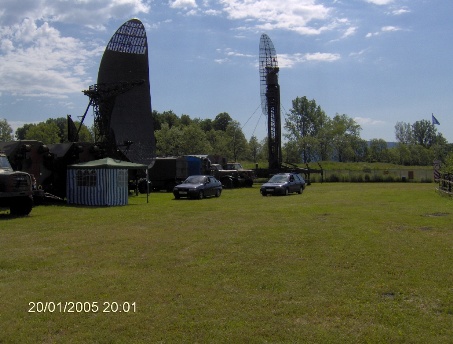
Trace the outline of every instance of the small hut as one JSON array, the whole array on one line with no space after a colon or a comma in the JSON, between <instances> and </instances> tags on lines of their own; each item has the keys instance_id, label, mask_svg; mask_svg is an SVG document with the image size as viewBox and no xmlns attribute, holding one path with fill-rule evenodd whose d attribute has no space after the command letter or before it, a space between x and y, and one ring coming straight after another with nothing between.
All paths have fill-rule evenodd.
<instances>
[{"instance_id":1,"label":"small hut","mask_svg":"<svg viewBox=\"0 0 453 344\"><path fill-rule=\"evenodd\" d=\"M110 158L96 160L67 166L67 204L74 204L100 206L107 206L128 205L128 170L148 169L146 165L117 160Z\"/></svg>"}]
</instances>

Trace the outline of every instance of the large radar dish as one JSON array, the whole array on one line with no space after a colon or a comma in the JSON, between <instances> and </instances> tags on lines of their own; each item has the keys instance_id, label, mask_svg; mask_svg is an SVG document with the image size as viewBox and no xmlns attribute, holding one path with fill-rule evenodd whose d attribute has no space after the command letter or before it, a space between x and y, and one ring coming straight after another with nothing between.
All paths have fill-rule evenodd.
<instances>
[{"instance_id":1,"label":"large radar dish","mask_svg":"<svg viewBox=\"0 0 453 344\"><path fill-rule=\"evenodd\" d=\"M268 35L262 34L260 39L259 52L259 64L260 82L261 104L263 114L267 116L268 114L268 110L266 96L267 83L266 82L267 76L270 70L278 70L278 63L277 58L276 51L272 42Z\"/></svg>"},{"instance_id":2,"label":"large radar dish","mask_svg":"<svg viewBox=\"0 0 453 344\"><path fill-rule=\"evenodd\" d=\"M278 74L279 70L276 53L273 43L266 34L262 34L260 41L259 68L260 73L261 99L261 105L263 113L267 117L268 127L268 155L269 169L276 170L280 168L282 163L281 144L280 92L280 87L278 81Z\"/></svg>"},{"instance_id":3,"label":"large radar dish","mask_svg":"<svg viewBox=\"0 0 453 344\"><path fill-rule=\"evenodd\" d=\"M97 141L102 142L107 148L107 154L115 156L116 152L121 152L130 162L145 164L151 167L154 162L155 146L154 132L152 116L149 76L148 46L145 28L139 19L131 19L120 26L108 43L105 50L100 64L97 83L84 92L90 99L90 103L95 109L95 125L98 137Z\"/></svg>"}]
</instances>

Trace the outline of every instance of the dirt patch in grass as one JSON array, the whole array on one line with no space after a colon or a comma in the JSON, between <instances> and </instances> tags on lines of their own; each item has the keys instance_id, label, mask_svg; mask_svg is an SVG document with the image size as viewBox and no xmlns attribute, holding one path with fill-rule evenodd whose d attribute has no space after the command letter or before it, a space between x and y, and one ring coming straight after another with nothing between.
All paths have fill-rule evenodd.
<instances>
[{"instance_id":1,"label":"dirt patch in grass","mask_svg":"<svg viewBox=\"0 0 453 344\"><path fill-rule=\"evenodd\" d=\"M421 216L428 217L441 217L450 215L450 213L440 212L434 212L436 213L425 214Z\"/></svg>"}]
</instances>

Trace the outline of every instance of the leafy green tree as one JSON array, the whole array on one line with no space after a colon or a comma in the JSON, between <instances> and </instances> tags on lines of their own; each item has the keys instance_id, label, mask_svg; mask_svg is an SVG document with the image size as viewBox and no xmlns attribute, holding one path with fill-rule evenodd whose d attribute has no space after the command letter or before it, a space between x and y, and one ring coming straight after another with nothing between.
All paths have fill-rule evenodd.
<instances>
[{"instance_id":1,"label":"leafy green tree","mask_svg":"<svg viewBox=\"0 0 453 344\"><path fill-rule=\"evenodd\" d=\"M268 147L269 149L268 141L268 137L265 137L260 143L262 147L258 160L263 161L267 161L268 159Z\"/></svg>"},{"instance_id":2,"label":"leafy green tree","mask_svg":"<svg viewBox=\"0 0 453 344\"><path fill-rule=\"evenodd\" d=\"M327 118L326 122L319 131L317 136L318 144L319 153L318 151L319 156L318 160L325 161L329 161L332 156L334 149L333 145L332 145L334 133L333 128L333 121L329 118Z\"/></svg>"},{"instance_id":3,"label":"leafy green tree","mask_svg":"<svg viewBox=\"0 0 453 344\"><path fill-rule=\"evenodd\" d=\"M401 122L397 122L395 126L395 135L397 142L404 144L410 144L414 142L412 127L410 123Z\"/></svg>"},{"instance_id":4,"label":"leafy green tree","mask_svg":"<svg viewBox=\"0 0 453 344\"><path fill-rule=\"evenodd\" d=\"M153 123L153 127L155 131L160 130L161 128L161 118L159 112L158 112L155 110L153 110L151 114L152 119Z\"/></svg>"},{"instance_id":5,"label":"leafy green tree","mask_svg":"<svg viewBox=\"0 0 453 344\"><path fill-rule=\"evenodd\" d=\"M208 132L214 129L213 122L211 119L204 119L199 121L199 124L203 131Z\"/></svg>"},{"instance_id":6,"label":"leafy green tree","mask_svg":"<svg viewBox=\"0 0 453 344\"><path fill-rule=\"evenodd\" d=\"M387 151L387 158L389 163L395 164L399 164L400 158L398 150L394 147L395 148L389 148Z\"/></svg>"},{"instance_id":7,"label":"leafy green tree","mask_svg":"<svg viewBox=\"0 0 453 344\"><path fill-rule=\"evenodd\" d=\"M283 160L284 162L296 164L301 162L301 145L296 141L292 140L284 143L283 148L282 146Z\"/></svg>"},{"instance_id":8,"label":"leafy green tree","mask_svg":"<svg viewBox=\"0 0 453 344\"><path fill-rule=\"evenodd\" d=\"M83 125L81 126L79 133L79 141L82 142L94 142L94 136L91 130L87 126ZM79 122L75 122L75 123L77 127L79 126Z\"/></svg>"},{"instance_id":9,"label":"leafy green tree","mask_svg":"<svg viewBox=\"0 0 453 344\"><path fill-rule=\"evenodd\" d=\"M413 137L415 143L421 145L426 148L428 148L432 145L437 142L437 134L436 129L433 124L427 120L420 120L422 121L417 121L412 125Z\"/></svg>"},{"instance_id":10,"label":"leafy green tree","mask_svg":"<svg viewBox=\"0 0 453 344\"><path fill-rule=\"evenodd\" d=\"M38 140L44 143L49 144L68 142L68 129L67 118L61 117L56 119L50 118L45 121L37 124L26 124L16 130L16 138L19 140ZM94 136L90 129L83 124L82 125L79 132L79 142L94 142ZM76 128L79 128L80 122L75 122ZM43 133L38 133L40 129ZM56 130L57 137L54 136Z\"/></svg>"},{"instance_id":11,"label":"leafy green tree","mask_svg":"<svg viewBox=\"0 0 453 344\"><path fill-rule=\"evenodd\" d=\"M25 140L26 138L26 134L27 132L31 127L36 125L37 124L29 123L28 124L24 124L23 126L18 128L15 133L16 139L19 140Z\"/></svg>"},{"instance_id":12,"label":"leafy green tree","mask_svg":"<svg viewBox=\"0 0 453 344\"><path fill-rule=\"evenodd\" d=\"M152 112L152 116L154 124L154 130L160 130L162 127L164 123L166 123L170 129L174 126L179 126L180 124L180 119L174 112L170 110L171 111L165 111L162 113L155 111Z\"/></svg>"},{"instance_id":13,"label":"leafy green tree","mask_svg":"<svg viewBox=\"0 0 453 344\"><path fill-rule=\"evenodd\" d=\"M322 139L319 135L323 127L326 126L329 120L324 111L317 105L315 100L308 100L305 96L301 98L299 97L292 101L292 107L285 119L285 124L284 126L287 132L286 136L288 140L298 142L302 147L302 157L304 162L308 162L315 156L319 156L321 152L318 150L322 147L315 141Z\"/></svg>"},{"instance_id":14,"label":"leafy green tree","mask_svg":"<svg viewBox=\"0 0 453 344\"><path fill-rule=\"evenodd\" d=\"M258 163L259 156L262 149L262 145L260 143L257 139L257 137L253 135L250 139L248 143L249 149L249 154L248 159L256 163L257 161Z\"/></svg>"},{"instance_id":15,"label":"leafy green tree","mask_svg":"<svg viewBox=\"0 0 453 344\"><path fill-rule=\"evenodd\" d=\"M181 114L180 121L180 125L184 126L188 126L192 123L192 119L188 115L184 114L182 116Z\"/></svg>"},{"instance_id":16,"label":"leafy green tree","mask_svg":"<svg viewBox=\"0 0 453 344\"><path fill-rule=\"evenodd\" d=\"M60 143L67 142L67 118L61 117L57 118L51 118L47 119L45 123L51 125L51 124L55 124L58 128L59 130L58 134L59 138L59 141L53 143Z\"/></svg>"},{"instance_id":17,"label":"leafy green tree","mask_svg":"<svg viewBox=\"0 0 453 344\"><path fill-rule=\"evenodd\" d=\"M446 155L444 163L442 167L442 172L447 173L453 173L453 152L450 152Z\"/></svg>"},{"instance_id":18,"label":"leafy green tree","mask_svg":"<svg viewBox=\"0 0 453 344\"><path fill-rule=\"evenodd\" d=\"M183 132L180 128L174 127L170 128L168 123L163 123L160 130L155 131L156 147L156 151L157 155L162 156L176 156L181 155L183 140Z\"/></svg>"},{"instance_id":19,"label":"leafy green tree","mask_svg":"<svg viewBox=\"0 0 453 344\"><path fill-rule=\"evenodd\" d=\"M233 159L234 154L231 150L231 137L225 131L217 130L212 130L208 132L207 131L206 136L208 140L211 145L212 149L211 153L219 155L228 159L229 160Z\"/></svg>"},{"instance_id":20,"label":"leafy green tree","mask_svg":"<svg viewBox=\"0 0 453 344\"><path fill-rule=\"evenodd\" d=\"M342 115L336 114L332 121L332 134L333 132L332 141L337 155L338 161L342 162L351 161L356 161L357 159L355 155L357 145L360 141L360 133L361 127L351 118L344 114Z\"/></svg>"},{"instance_id":21,"label":"leafy green tree","mask_svg":"<svg viewBox=\"0 0 453 344\"><path fill-rule=\"evenodd\" d=\"M31 125L28 129L25 134L25 138L23 139L30 140L35 140L43 142L45 144L52 144L60 142L60 131L58 126L54 123L48 123L43 122Z\"/></svg>"},{"instance_id":22,"label":"leafy green tree","mask_svg":"<svg viewBox=\"0 0 453 344\"><path fill-rule=\"evenodd\" d=\"M228 127L228 126L232 121L232 119L228 113L224 112L219 114L214 118L213 125L214 130L226 131Z\"/></svg>"},{"instance_id":23,"label":"leafy green tree","mask_svg":"<svg viewBox=\"0 0 453 344\"><path fill-rule=\"evenodd\" d=\"M395 134L399 144L396 148L400 162L405 165L431 165L433 159L444 161L451 148L446 140L441 133L437 133L436 127L428 120L421 120L412 124L399 122L395 126Z\"/></svg>"},{"instance_id":24,"label":"leafy green tree","mask_svg":"<svg viewBox=\"0 0 453 344\"><path fill-rule=\"evenodd\" d=\"M5 142L14 140L13 139L13 134L12 136L13 131L11 126L9 124L6 119L0 119L0 142Z\"/></svg>"},{"instance_id":25,"label":"leafy green tree","mask_svg":"<svg viewBox=\"0 0 453 344\"><path fill-rule=\"evenodd\" d=\"M226 133L230 138L229 148L232 153L234 161L238 161L241 159L246 157L248 152L248 144L246 139L240 127L240 123L237 121L231 121L227 127Z\"/></svg>"},{"instance_id":26,"label":"leafy green tree","mask_svg":"<svg viewBox=\"0 0 453 344\"><path fill-rule=\"evenodd\" d=\"M369 160L372 162L388 162L388 150L387 143L385 140L381 139L373 139L370 141L369 154Z\"/></svg>"},{"instance_id":27,"label":"leafy green tree","mask_svg":"<svg viewBox=\"0 0 453 344\"><path fill-rule=\"evenodd\" d=\"M434 156L433 151L424 146L419 144L414 144L416 145L410 145L409 147L411 158L410 165L414 165L423 166L432 165L433 159L434 161Z\"/></svg>"},{"instance_id":28,"label":"leafy green tree","mask_svg":"<svg viewBox=\"0 0 453 344\"><path fill-rule=\"evenodd\" d=\"M391 149L395 151L395 157L396 155L397 159L394 163L406 166L411 164L411 152L408 144L398 143L395 147Z\"/></svg>"},{"instance_id":29,"label":"leafy green tree","mask_svg":"<svg viewBox=\"0 0 453 344\"><path fill-rule=\"evenodd\" d=\"M352 144L355 158L353 160L357 162L362 161L366 161L366 159L368 155L369 148L368 147L368 141L364 140L359 137L358 137L352 141Z\"/></svg>"},{"instance_id":30,"label":"leafy green tree","mask_svg":"<svg viewBox=\"0 0 453 344\"><path fill-rule=\"evenodd\" d=\"M212 148L208 140L204 131L197 125L187 125L182 128L181 139L181 155L196 154L209 154Z\"/></svg>"}]
</instances>

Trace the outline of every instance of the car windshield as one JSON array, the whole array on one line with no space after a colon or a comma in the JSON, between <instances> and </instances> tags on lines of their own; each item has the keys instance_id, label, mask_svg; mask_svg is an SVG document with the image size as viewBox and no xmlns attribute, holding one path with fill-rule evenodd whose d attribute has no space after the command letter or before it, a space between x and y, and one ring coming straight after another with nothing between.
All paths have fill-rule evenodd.
<instances>
[{"instance_id":1,"label":"car windshield","mask_svg":"<svg viewBox=\"0 0 453 344\"><path fill-rule=\"evenodd\" d=\"M205 177L203 176L189 176L184 182L184 184L201 184L205 182Z\"/></svg>"},{"instance_id":2,"label":"car windshield","mask_svg":"<svg viewBox=\"0 0 453 344\"><path fill-rule=\"evenodd\" d=\"M288 180L288 176L286 175L274 175L274 176L270 178L269 182L274 183L279 183L286 182Z\"/></svg>"},{"instance_id":3,"label":"car windshield","mask_svg":"<svg viewBox=\"0 0 453 344\"><path fill-rule=\"evenodd\" d=\"M6 156L0 156L0 168L3 169L8 170L12 170L11 166Z\"/></svg>"}]
</instances>

